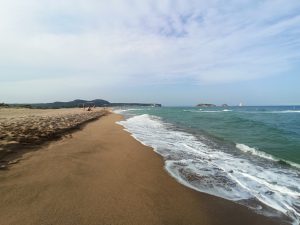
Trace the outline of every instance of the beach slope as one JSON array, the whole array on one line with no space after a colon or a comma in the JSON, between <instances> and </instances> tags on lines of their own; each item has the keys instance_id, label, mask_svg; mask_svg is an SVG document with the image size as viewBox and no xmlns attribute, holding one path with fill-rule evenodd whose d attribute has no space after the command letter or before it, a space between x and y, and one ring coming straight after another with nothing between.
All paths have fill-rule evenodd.
<instances>
[{"instance_id":1,"label":"beach slope","mask_svg":"<svg viewBox=\"0 0 300 225\"><path fill-rule=\"evenodd\" d=\"M198 224L207 225L226 224L234 225L277 224L270 219L256 214L247 208L228 201L192 190L176 182L163 168L163 160L150 148L143 145L130 136L122 127L114 122L123 119L119 114L110 114L90 123L82 130L73 133L72 138L66 138L43 147L39 151L29 152L22 156L22 160L6 171L0 171L0 225L46 225L50 224L63 225L102 225L169 224L175 225L184 224L189 225Z\"/></svg>"}]
</instances>

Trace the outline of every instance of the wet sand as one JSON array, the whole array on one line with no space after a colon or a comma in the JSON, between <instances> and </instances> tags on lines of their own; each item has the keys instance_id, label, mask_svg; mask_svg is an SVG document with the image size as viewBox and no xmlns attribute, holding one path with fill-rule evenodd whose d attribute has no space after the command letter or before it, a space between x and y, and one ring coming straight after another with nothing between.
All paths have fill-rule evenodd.
<instances>
[{"instance_id":1,"label":"wet sand","mask_svg":"<svg viewBox=\"0 0 300 225\"><path fill-rule=\"evenodd\" d=\"M120 115L110 114L86 125L84 129L73 133L72 137L63 139L43 147L37 151L25 153L20 162L14 165L8 170L0 172L0 225L46 225L50 224L61 225L131 225L166 224L175 225L180 224L191 225L195 224L210 225L222 224L239 225L260 225L277 224L270 219L256 214L247 208L228 201L192 190L178 183L164 171L162 158L151 149L139 143L118 125L114 122L123 119Z\"/></svg>"}]
</instances>

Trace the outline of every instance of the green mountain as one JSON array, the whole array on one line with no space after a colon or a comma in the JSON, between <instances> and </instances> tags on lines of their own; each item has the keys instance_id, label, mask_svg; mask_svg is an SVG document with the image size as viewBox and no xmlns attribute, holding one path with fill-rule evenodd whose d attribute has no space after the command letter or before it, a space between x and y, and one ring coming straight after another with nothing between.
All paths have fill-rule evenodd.
<instances>
[{"instance_id":1,"label":"green mountain","mask_svg":"<svg viewBox=\"0 0 300 225\"><path fill-rule=\"evenodd\" d=\"M109 102L101 99L97 99L90 101L78 99L75 100L67 102L59 102L59 101L51 103L45 103L29 104L33 107L31 108L68 108L81 107L84 105L88 106L89 105L93 106L94 105L99 107L106 106L107 106L111 103Z\"/></svg>"}]
</instances>

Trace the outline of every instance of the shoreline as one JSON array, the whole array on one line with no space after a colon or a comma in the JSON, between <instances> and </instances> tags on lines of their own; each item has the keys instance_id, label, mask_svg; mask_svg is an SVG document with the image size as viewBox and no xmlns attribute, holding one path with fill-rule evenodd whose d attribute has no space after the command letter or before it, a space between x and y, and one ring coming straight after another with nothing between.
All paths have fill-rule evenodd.
<instances>
[{"instance_id":1,"label":"shoreline","mask_svg":"<svg viewBox=\"0 0 300 225\"><path fill-rule=\"evenodd\" d=\"M229 224L233 225L238 224L280 224L274 220L257 214L245 207L229 201L190 189L180 184L168 174L164 167L164 162L161 156L154 152L152 148L145 146L136 140L116 122L122 119L122 116L113 113L87 124L83 129L72 133L72 138L64 139L52 142L47 146L42 146L39 151L29 152L24 155L22 162L16 164L9 170L0 172L0 193L2 197L0 201L0 215L5 224L117 224Z\"/></svg>"}]
</instances>

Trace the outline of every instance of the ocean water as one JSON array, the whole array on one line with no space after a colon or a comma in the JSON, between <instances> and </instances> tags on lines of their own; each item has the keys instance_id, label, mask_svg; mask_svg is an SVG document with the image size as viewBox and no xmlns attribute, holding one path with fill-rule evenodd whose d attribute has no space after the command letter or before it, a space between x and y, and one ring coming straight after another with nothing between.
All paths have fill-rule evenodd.
<instances>
[{"instance_id":1,"label":"ocean water","mask_svg":"<svg viewBox=\"0 0 300 225\"><path fill-rule=\"evenodd\" d=\"M300 106L259 107L228 107L224 108L168 107L157 108L147 107L115 109L115 112L125 115L125 120L118 122L140 142L151 147L164 158L166 170L179 182L193 189L233 201L247 206L261 214L280 219L283 224L300 224Z\"/></svg>"}]
</instances>

